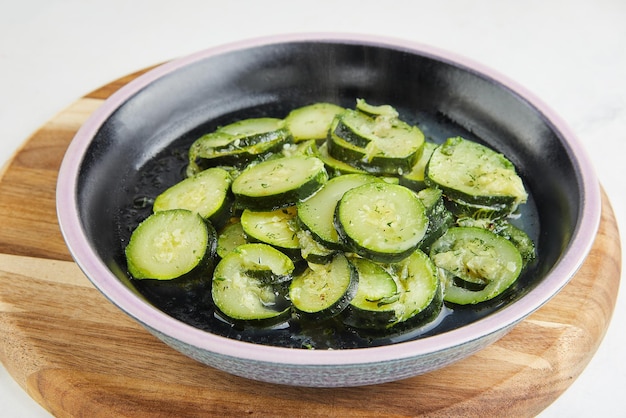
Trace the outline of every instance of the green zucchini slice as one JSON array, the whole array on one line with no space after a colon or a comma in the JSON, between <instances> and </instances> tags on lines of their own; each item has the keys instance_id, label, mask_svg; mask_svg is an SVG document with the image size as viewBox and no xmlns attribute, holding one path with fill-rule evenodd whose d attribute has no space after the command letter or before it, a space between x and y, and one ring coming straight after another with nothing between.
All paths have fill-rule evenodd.
<instances>
[{"instance_id":1,"label":"green zucchini slice","mask_svg":"<svg viewBox=\"0 0 626 418\"><path fill-rule=\"evenodd\" d=\"M376 117L397 118L399 115L398 111L392 106L388 104L374 105L367 103L364 99L360 98L356 100L356 109L361 112L371 117Z\"/></svg>"},{"instance_id":2,"label":"green zucchini slice","mask_svg":"<svg viewBox=\"0 0 626 418\"><path fill-rule=\"evenodd\" d=\"M250 118L224 126L197 139L191 146L189 150L189 161L188 174L192 175L204 169L218 165L227 165L242 166L270 152L278 150L293 140L290 131L284 127L284 121L276 118Z\"/></svg>"},{"instance_id":3,"label":"green zucchini slice","mask_svg":"<svg viewBox=\"0 0 626 418\"><path fill-rule=\"evenodd\" d=\"M227 317L236 321L260 321L284 319L290 313L290 306L283 283L289 279L294 269L294 265L290 258L278 250L268 245L259 243L240 245L224 257L217 265L214 271L211 291L214 304L219 311Z\"/></svg>"},{"instance_id":4,"label":"green zucchini slice","mask_svg":"<svg viewBox=\"0 0 626 418\"><path fill-rule=\"evenodd\" d=\"M325 264L332 260L337 251L324 245L313 238L310 231L303 229L299 229L297 235L300 246L300 254L303 259L310 263L319 264Z\"/></svg>"},{"instance_id":5,"label":"green zucchini slice","mask_svg":"<svg viewBox=\"0 0 626 418\"><path fill-rule=\"evenodd\" d=\"M514 165L502 155L487 147L472 141L466 140L460 137L449 138L449 139L434 151L426 167L426 182L429 186L441 188L449 199L470 205L470 211L476 207L498 209L505 215L513 212L517 209L518 205L527 201L527 194L522 181L516 172Z\"/></svg>"},{"instance_id":6,"label":"green zucchini slice","mask_svg":"<svg viewBox=\"0 0 626 418\"><path fill-rule=\"evenodd\" d=\"M398 309L399 322L407 326L417 326L429 321L438 315L443 305L443 293L435 264L424 252L417 250L408 257L393 266L403 290L400 298L396 304L400 305Z\"/></svg>"},{"instance_id":7,"label":"green zucchini slice","mask_svg":"<svg viewBox=\"0 0 626 418\"><path fill-rule=\"evenodd\" d=\"M153 204L153 212L175 209L185 209L196 212L204 218L219 224L230 216L232 200L229 196L232 180L229 172L221 168L210 168L177 183L158 195Z\"/></svg>"},{"instance_id":8,"label":"green zucchini slice","mask_svg":"<svg viewBox=\"0 0 626 418\"><path fill-rule=\"evenodd\" d=\"M418 246L425 234L428 226L428 218L423 204L412 191L402 186L385 182L372 182L349 190L343 195L336 208L335 221L340 237L347 246L362 257L381 262L394 262L399 261L411 254Z\"/></svg>"},{"instance_id":9,"label":"green zucchini slice","mask_svg":"<svg viewBox=\"0 0 626 418\"><path fill-rule=\"evenodd\" d=\"M427 230L424 237L420 243L419 248L423 251L428 252L431 246L437 239L443 235L448 228L454 225L455 218L451 212L446 207L441 189L435 188L426 188L418 191L417 196L424 205L427 217L429 221Z\"/></svg>"},{"instance_id":10,"label":"green zucchini slice","mask_svg":"<svg viewBox=\"0 0 626 418\"><path fill-rule=\"evenodd\" d=\"M400 184L415 191L421 190L427 187L425 180L425 169L434 151L439 146L432 142L424 142L423 149L420 157L409 172L402 174L399 179Z\"/></svg>"},{"instance_id":11,"label":"green zucchini slice","mask_svg":"<svg viewBox=\"0 0 626 418\"><path fill-rule=\"evenodd\" d=\"M424 141L424 136L421 130L415 126L409 125L398 119L379 121L373 121L373 127L365 129L362 125L362 131L357 131L355 126L350 136L345 135L345 130L337 129L341 121L341 115L331 125L329 138L327 142L329 155L336 159L373 174L394 175L400 175L410 171L421 154ZM360 136L363 142L367 142L366 146L358 146L354 138Z\"/></svg>"},{"instance_id":12,"label":"green zucchini slice","mask_svg":"<svg viewBox=\"0 0 626 418\"><path fill-rule=\"evenodd\" d=\"M338 160L331 156L328 152L328 144L329 143L325 142L318 147L319 157L323 161L326 166L329 173L332 177L348 174L366 174L366 171L360 169L342 161Z\"/></svg>"},{"instance_id":13,"label":"green zucchini slice","mask_svg":"<svg viewBox=\"0 0 626 418\"><path fill-rule=\"evenodd\" d=\"M322 320L336 316L346 308L356 293L358 284L358 276L355 269L344 254L339 253L327 264L316 264L310 263L306 270L293 278L289 290L289 297L295 309L302 318L313 320Z\"/></svg>"},{"instance_id":14,"label":"green zucchini slice","mask_svg":"<svg viewBox=\"0 0 626 418\"><path fill-rule=\"evenodd\" d=\"M353 260L359 274L359 290L348 308L344 311L343 320L345 324L358 329L383 331L392 329L396 330L420 326L430 321L440 313L443 304L442 291L436 268L428 256L420 250L416 250L410 256L398 263L386 264L377 264L367 260L357 261Z\"/></svg>"},{"instance_id":15,"label":"green zucchini slice","mask_svg":"<svg viewBox=\"0 0 626 418\"><path fill-rule=\"evenodd\" d=\"M435 265L446 272L445 281L444 299L448 302L463 305L481 303L497 297L510 287L516 281L520 274L523 266L523 261L519 250L508 240L486 229L477 227L452 227L431 246L430 255Z\"/></svg>"},{"instance_id":16,"label":"green zucchini slice","mask_svg":"<svg viewBox=\"0 0 626 418\"><path fill-rule=\"evenodd\" d=\"M129 273L136 279L146 279L169 280L205 270L212 264L215 253L216 239L216 234L211 224L206 222L201 216L194 212L183 209L174 209L154 213L144 220L133 232L125 251Z\"/></svg>"},{"instance_id":17,"label":"green zucchini slice","mask_svg":"<svg viewBox=\"0 0 626 418\"><path fill-rule=\"evenodd\" d=\"M376 120L363 113L356 110L348 109L341 113L333 124L333 133L349 143L362 148L366 147L371 142L377 140L376 132L377 126Z\"/></svg>"},{"instance_id":18,"label":"green zucchini slice","mask_svg":"<svg viewBox=\"0 0 626 418\"><path fill-rule=\"evenodd\" d=\"M292 134L295 142L313 139L314 140L325 140L328 134L330 125L336 115L344 111L343 107L330 103L320 102L298 108L291 111L285 119L285 124Z\"/></svg>"},{"instance_id":19,"label":"green zucchini slice","mask_svg":"<svg viewBox=\"0 0 626 418\"><path fill-rule=\"evenodd\" d=\"M509 240L520 251L525 267L536 259L536 248L533 241L526 232L504 219L499 219L495 220L483 218L461 217L456 222L458 226L471 226L485 228Z\"/></svg>"},{"instance_id":20,"label":"green zucchini slice","mask_svg":"<svg viewBox=\"0 0 626 418\"><path fill-rule=\"evenodd\" d=\"M366 259L356 257L351 260L359 275L359 282L357 293L344 313L343 322L352 327L366 329L385 329L397 323L400 319L397 314L395 303L400 299L401 291L392 274L380 265Z\"/></svg>"},{"instance_id":21,"label":"green zucchini slice","mask_svg":"<svg viewBox=\"0 0 626 418\"><path fill-rule=\"evenodd\" d=\"M222 258L224 257L238 246L249 243L248 239L245 234L243 228L239 219L234 219L223 227L220 231L217 238L217 246L216 251L218 256Z\"/></svg>"},{"instance_id":22,"label":"green zucchini slice","mask_svg":"<svg viewBox=\"0 0 626 418\"><path fill-rule=\"evenodd\" d=\"M324 164L320 159L311 156L295 155L295 156L272 159L248 167L233 181L232 190L236 198L236 202L240 207L255 210L272 210L293 205L298 201L307 198L319 189L326 181L328 177Z\"/></svg>"},{"instance_id":23,"label":"green zucchini slice","mask_svg":"<svg viewBox=\"0 0 626 418\"><path fill-rule=\"evenodd\" d=\"M313 238L329 248L339 249L342 245L334 224L334 219L335 207L346 191L370 182L380 182L380 178L367 174L347 174L330 179L321 187L319 191L309 198L297 203L297 213L298 219L303 228L311 232Z\"/></svg>"},{"instance_id":24,"label":"green zucchini slice","mask_svg":"<svg viewBox=\"0 0 626 418\"><path fill-rule=\"evenodd\" d=\"M248 209L244 210L241 215L241 225L246 236L253 241L259 241L273 246L281 250L292 252L300 253L300 243L298 237L298 229L296 218L296 210L295 206L291 206L271 211L252 211Z\"/></svg>"}]
</instances>

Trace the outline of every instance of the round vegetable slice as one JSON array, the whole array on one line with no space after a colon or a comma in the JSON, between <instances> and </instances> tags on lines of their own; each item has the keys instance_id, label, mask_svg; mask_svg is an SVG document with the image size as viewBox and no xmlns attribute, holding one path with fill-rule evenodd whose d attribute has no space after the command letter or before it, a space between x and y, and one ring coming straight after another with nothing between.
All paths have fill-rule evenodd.
<instances>
[{"instance_id":1,"label":"round vegetable slice","mask_svg":"<svg viewBox=\"0 0 626 418\"><path fill-rule=\"evenodd\" d=\"M520 252L509 240L483 228L473 227L452 227L431 246L430 255L435 265L446 272L445 281L444 299L449 302L463 305L480 303L497 297L510 287L518 278L524 265Z\"/></svg>"},{"instance_id":2,"label":"round vegetable slice","mask_svg":"<svg viewBox=\"0 0 626 418\"><path fill-rule=\"evenodd\" d=\"M341 243L334 224L334 217L335 207L346 191L370 182L381 182L379 178L372 175L364 174L348 174L332 178L327 182L311 197L297 204L297 212L298 220L305 229L309 230L314 238L325 245L331 248L341 248Z\"/></svg>"},{"instance_id":3,"label":"round vegetable slice","mask_svg":"<svg viewBox=\"0 0 626 418\"><path fill-rule=\"evenodd\" d=\"M215 230L201 216L194 212L182 209L175 209L155 213L144 220L133 232L125 251L129 273L136 279L148 279L169 280L180 277L197 269L201 269L212 260L215 251L216 235Z\"/></svg>"},{"instance_id":4,"label":"round vegetable slice","mask_svg":"<svg viewBox=\"0 0 626 418\"><path fill-rule=\"evenodd\" d=\"M330 263L324 264L310 264L307 269L292 280L289 291L289 297L298 313L308 319L321 320L336 316L346 308L356 293L358 282L358 276L353 266L343 254L336 254Z\"/></svg>"},{"instance_id":5,"label":"round vegetable slice","mask_svg":"<svg viewBox=\"0 0 626 418\"><path fill-rule=\"evenodd\" d=\"M267 244L254 243L241 245L226 255L217 265L214 272L211 292L214 303L221 313L236 321L262 321L282 318L289 314L290 304L285 296L284 283L294 270L294 265L290 258Z\"/></svg>"},{"instance_id":6,"label":"round vegetable slice","mask_svg":"<svg viewBox=\"0 0 626 418\"><path fill-rule=\"evenodd\" d=\"M218 256L222 258L224 257L238 246L249 243L239 219L237 219L232 221L223 227L218 234L216 251Z\"/></svg>"},{"instance_id":7,"label":"round vegetable slice","mask_svg":"<svg viewBox=\"0 0 626 418\"><path fill-rule=\"evenodd\" d=\"M364 288L360 289L348 308L345 310L344 323L354 328L383 331L393 328L395 330L421 326L430 321L440 313L443 303L441 287L435 266L428 256L420 250L416 250L410 256L398 263L384 264L378 264L365 260L355 263L359 276L359 288L364 281Z\"/></svg>"},{"instance_id":8,"label":"round vegetable slice","mask_svg":"<svg viewBox=\"0 0 626 418\"><path fill-rule=\"evenodd\" d=\"M330 125L336 115L344 111L345 109L335 104L320 102L298 108L291 111L285 119L285 125L291 132L295 142L311 139L316 140L322 140L326 139Z\"/></svg>"},{"instance_id":9,"label":"round vegetable slice","mask_svg":"<svg viewBox=\"0 0 626 418\"><path fill-rule=\"evenodd\" d=\"M373 182L357 187L346 192L339 202L336 209L335 220L340 235L344 242L355 252L363 257L382 262L394 262L402 260L415 250L426 233L428 222L424 206L412 191L402 186L385 182Z\"/></svg>"},{"instance_id":10,"label":"round vegetable slice","mask_svg":"<svg viewBox=\"0 0 626 418\"><path fill-rule=\"evenodd\" d=\"M400 319L397 315L394 302L398 301L401 293L392 274L380 265L366 259L354 258L350 260L357 270L359 277L359 285L355 296L346 310L344 318L345 323L356 328L371 329L384 329L396 323Z\"/></svg>"},{"instance_id":11,"label":"round vegetable slice","mask_svg":"<svg viewBox=\"0 0 626 418\"><path fill-rule=\"evenodd\" d=\"M156 198L153 207L153 211L156 212L173 209L185 209L196 212L206 219L219 222L230 215L230 205L232 202L232 196L229 200L229 192L232 181L229 172L221 168L210 168L195 175L187 178L167 189Z\"/></svg>"},{"instance_id":12,"label":"round vegetable slice","mask_svg":"<svg viewBox=\"0 0 626 418\"><path fill-rule=\"evenodd\" d=\"M272 210L293 205L298 201L306 198L319 189L328 179L324 164L321 160L315 157L300 155L295 156L272 159L248 167L233 181L232 190L240 207L256 210Z\"/></svg>"},{"instance_id":13,"label":"round vegetable slice","mask_svg":"<svg viewBox=\"0 0 626 418\"><path fill-rule=\"evenodd\" d=\"M292 138L290 131L284 127L284 121L276 118L249 118L224 126L197 139L189 149L189 165L187 170L189 174L194 174L209 167L219 165L233 165L240 166L248 163L291 142Z\"/></svg>"},{"instance_id":14,"label":"round vegetable slice","mask_svg":"<svg viewBox=\"0 0 626 418\"><path fill-rule=\"evenodd\" d=\"M299 255L301 246L298 237L298 227L296 221L296 210L295 206L292 206L271 211L254 211L247 209L242 212L241 217L241 224L244 232L250 241L259 241L271 245L284 252L294 253Z\"/></svg>"},{"instance_id":15,"label":"round vegetable slice","mask_svg":"<svg viewBox=\"0 0 626 418\"><path fill-rule=\"evenodd\" d=\"M375 120L363 115L360 118L369 119L371 123L358 123L354 121L348 121L345 125L341 114L332 123L328 140L328 152L331 157L373 174L401 175L410 171L420 156L425 138L423 133L418 127L410 125L398 119L376 118ZM347 112L345 116L357 114L353 111ZM348 128L348 123L353 125Z\"/></svg>"},{"instance_id":16,"label":"round vegetable slice","mask_svg":"<svg viewBox=\"0 0 626 418\"><path fill-rule=\"evenodd\" d=\"M527 196L522 180L518 175L513 164L501 154L481 144L458 137L449 139L434 151L426 167L425 174L425 181L429 186L440 187L449 199L459 202L464 202L472 206L478 205L482 207L502 207L501 211L505 215L514 211L519 204L526 202Z\"/></svg>"}]
</instances>

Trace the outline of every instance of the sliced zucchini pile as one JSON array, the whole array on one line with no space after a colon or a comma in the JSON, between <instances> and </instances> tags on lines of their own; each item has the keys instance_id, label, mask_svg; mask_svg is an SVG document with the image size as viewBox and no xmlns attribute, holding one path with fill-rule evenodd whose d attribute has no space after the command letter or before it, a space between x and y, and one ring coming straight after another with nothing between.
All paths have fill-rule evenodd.
<instances>
[{"instance_id":1,"label":"sliced zucchini pile","mask_svg":"<svg viewBox=\"0 0 626 418\"><path fill-rule=\"evenodd\" d=\"M514 284L523 269L535 259L535 245L525 232L507 221L528 198L522 182L510 160L483 145L457 137L440 145L426 140L420 128L404 122L395 108L387 104L372 105L359 98L354 109L346 109L331 103L315 103L292 110L285 118L255 118L234 122L198 138L190 147L187 178L167 189L154 199L153 213L132 234L126 253L129 273L135 280L171 280L190 276L204 277L210 285L212 302L217 313L228 322L262 327L282 321L334 321L355 330L385 332L422 326L437 317L444 303L471 305L496 299Z\"/></svg>"}]
</instances>

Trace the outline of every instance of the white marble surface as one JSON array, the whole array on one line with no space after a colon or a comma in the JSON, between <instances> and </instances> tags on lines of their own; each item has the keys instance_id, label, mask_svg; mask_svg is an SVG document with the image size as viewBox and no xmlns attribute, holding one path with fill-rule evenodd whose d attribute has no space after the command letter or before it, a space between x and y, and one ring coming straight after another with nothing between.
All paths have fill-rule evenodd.
<instances>
[{"instance_id":1,"label":"white marble surface","mask_svg":"<svg viewBox=\"0 0 626 418\"><path fill-rule=\"evenodd\" d=\"M294 1L126 0L85 1L77 0L0 0L0 162L4 164L35 129L84 94L119 77L139 69L212 46L237 40L278 33L331 31L377 34L413 40L453 51L485 64L518 81L540 97L566 120L585 145L596 167L599 178L610 198L622 229L622 244L626 227L626 195L624 159L626 147L626 3L622 0L589 0L473 1L455 0L421 1L320 0L304 3ZM559 399L542 413L542 417L624 416L623 395L626 370L623 359L626 319L626 296L621 292L610 328L598 352L585 371ZM0 415L8 417L45 417L49 415L18 386L4 368L0 366Z\"/></svg>"}]
</instances>

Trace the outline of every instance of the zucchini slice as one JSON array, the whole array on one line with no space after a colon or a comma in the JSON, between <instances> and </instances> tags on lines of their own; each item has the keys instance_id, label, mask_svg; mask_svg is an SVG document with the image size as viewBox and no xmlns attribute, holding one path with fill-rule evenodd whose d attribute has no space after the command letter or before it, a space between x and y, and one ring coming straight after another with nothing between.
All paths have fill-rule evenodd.
<instances>
[{"instance_id":1,"label":"zucchini slice","mask_svg":"<svg viewBox=\"0 0 626 418\"><path fill-rule=\"evenodd\" d=\"M335 177L346 174L364 174L367 172L344 162L336 159L328 154L328 143L324 142L318 149L319 154L318 157L324 162L331 177Z\"/></svg>"},{"instance_id":2,"label":"zucchini slice","mask_svg":"<svg viewBox=\"0 0 626 418\"><path fill-rule=\"evenodd\" d=\"M218 256L222 258L224 257L238 246L249 243L239 219L235 219L223 227L220 231L217 238L217 246L216 251Z\"/></svg>"},{"instance_id":3,"label":"zucchini slice","mask_svg":"<svg viewBox=\"0 0 626 418\"><path fill-rule=\"evenodd\" d=\"M239 138L238 147L244 147L256 144L265 140L267 140L267 134L272 133L284 128L284 121L277 118L262 117L264 118L250 118L237 121L221 127L217 129L217 132L224 133Z\"/></svg>"},{"instance_id":4,"label":"zucchini slice","mask_svg":"<svg viewBox=\"0 0 626 418\"><path fill-rule=\"evenodd\" d=\"M317 241L313 238L310 231L302 229L299 229L297 235L300 246L300 254L303 259L310 263L319 264L324 264L331 261L337 251L328 247Z\"/></svg>"},{"instance_id":5,"label":"zucchini slice","mask_svg":"<svg viewBox=\"0 0 626 418\"><path fill-rule=\"evenodd\" d=\"M241 215L241 225L246 236L253 241L259 241L273 246L280 250L287 252L300 254L300 243L298 237L298 228L296 220L296 210L295 206L291 206L271 211L252 211L248 209L244 210Z\"/></svg>"},{"instance_id":6,"label":"zucchini slice","mask_svg":"<svg viewBox=\"0 0 626 418\"><path fill-rule=\"evenodd\" d=\"M424 141L424 136L421 130L415 126L409 125L398 119L381 121L377 120L373 122L372 133L370 129L359 131L354 129L351 136L346 136L344 131L337 129L341 121L341 114L331 125L329 138L327 142L329 155L336 159L373 174L399 175L409 172L421 154ZM357 134L368 145L362 146L356 145L354 138Z\"/></svg>"},{"instance_id":7,"label":"zucchini slice","mask_svg":"<svg viewBox=\"0 0 626 418\"><path fill-rule=\"evenodd\" d=\"M372 105L367 103L364 99L360 98L356 100L356 109L361 112L371 117L378 117L397 118L399 115L398 111L392 106L387 104L379 105Z\"/></svg>"},{"instance_id":8,"label":"zucchini slice","mask_svg":"<svg viewBox=\"0 0 626 418\"><path fill-rule=\"evenodd\" d=\"M136 279L146 279L169 280L181 277L185 275L205 270L212 264L215 253L216 235L214 228L195 212L183 209L174 209L154 213L144 220L133 232L125 251L129 273Z\"/></svg>"},{"instance_id":9,"label":"zucchini slice","mask_svg":"<svg viewBox=\"0 0 626 418\"><path fill-rule=\"evenodd\" d=\"M349 143L362 148L366 147L370 142L374 141L378 138L375 133L377 128L376 120L363 113L356 110L347 109L341 114L333 124L333 133Z\"/></svg>"},{"instance_id":10,"label":"zucchini slice","mask_svg":"<svg viewBox=\"0 0 626 418\"><path fill-rule=\"evenodd\" d=\"M443 303L441 286L437 273L436 267L427 255L420 250L416 250L408 257L399 263L385 264L376 264L366 260L355 263L359 276L359 291L344 313L343 318L344 323L354 328L369 330L394 330L420 326L431 320L440 313ZM361 281L365 283L361 290Z\"/></svg>"},{"instance_id":11,"label":"zucchini slice","mask_svg":"<svg viewBox=\"0 0 626 418\"><path fill-rule=\"evenodd\" d=\"M448 228L454 225L455 218L451 212L446 207L441 189L435 188L426 188L421 190L417 193L417 197L421 200L424 205L427 216L429 220L427 229L424 237L420 243L419 248L423 251L428 252L431 246L437 239L443 235Z\"/></svg>"},{"instance_id":12,"label":"zucchini slice","mask_svg":"<svg viewBox=\"0 0 626 418\"><path fill-rule=\"evenodd\" d=\"M420 157L409 172L402 174L399 178L399 183L404 186L416 191L418 191L428 187L425 182L425 169L434 151L439 146L432 142L424 142L423 149Z\"/></svg>"},{"instance_id":13,"label":"zucchini slice","mask_svg":"<svg viewBox=\"0 0 626 418\"><path fill-rule=\"evenodd\" d=\"M427 165L425 173L426 177L425 181L429 186L441 188L446 196L451 200L485 208L500 209L501 214L506 215L515 211L518 205L527 201L527 193L521 179L517 174L514 165L502 155L487 147L472 141L466 140L460 137L450 138L434 151Z\"/></svg>"},{"instance_id":14,"label":"zucchini slice","mask_svg":"<svg viewBox=\"0 0 626 418\"><path fill-rule=\"evenodd\" d=\"M340 237L350 249L365 258L381 262L394 262L402 260L416 250L428 227L428 219L426 215L424 206L414 192L402 186L385 182L373 182L348 190L343 196L336 207L335 221Z\"/></svg>"},{"instance_id":15,"label":"zucchini slice","mask_svg":"<svg viewBox=\"0 0 626 418\"><path fill-rule=\"evenodd\" d=\"M419 128L408 124L399 119L397 111L390 105L372 106L359 98L356 110L347 109L336 117L330 127L327 143L329 155L334 158L355 167L374 174L399 175L409 172L421 154L425 136Z\"/></svg>"},{"instance_id":16,"label":"zucchini slice","mask_svg":"<svg viewBox=\"0 0 626 418\"><path fill-rule=\"evenodd\" d=\"M481 227L491 231L509 240L520 251L525 267L536 259L536 248L533 241L526 232L506 220L502 219L493 220L482 218L460 217L456 222L458 226L468 226Z\"/></svg>"},{"instance_id":17,"label":"zucchini slice","mask_svg":"<svg viewBox=\"0 0 626 418\"><path fill-rule=\"evenodd\" d=\"M409 326L417 326L429 321L438 315L443 305L443 294L439 278L436 267L428 255L419 250L415 250L411 255L401 262L394 265L394 269L403 289L402 294L397 303L399 305L398 312L400 319L399 323Z\"/></svg>"},{"instance_id":18,"label":"zucchini slice","mask_svg":"<svg viewBox=\"0 0 626 418\"><path fill-rule=\"evenodd\" d=\"M321 187L319 191L309 198L297 203L297 213L298 219L302 227L311 232L313 238L329 248L339 249L342 245L334 224L334 215L337 204L346 191L370 182L380 182L380 178L367 174L348 174L332 178Z\"/></svg>"},{"instance_id":19,"label":"zucchini slice","mask_svg":"<svg viewBox=\"0 0 626 418\"><path fill-rule=\"evenodd\" d=\"M218 224L229 218L232 200L229 195L232 181L229 172L221 168L210 168L177 183L158 195L153 204L153 212L175 209L185 209L196 212L206 219Z\"/></svg>"},{"instance_id":20,"label":"zucchini slice","mask_svg":"<svg viewBox=\"0 0 626 418\"><path fill-rule=\"evenodd\" d=\"M436 266L446 272L445 281L444 299L448 302L463 305L480 303L497 297L510 287L516 281L520 274L523 266L523 261L519 250L508 240L486 229L477 227L452 227L431 246L430 256Z\"/></svg>"},{"instance_id":21,"label":"zucchini slice","mask_svg":"<svg viewBox=\"0 0 626 418\"><path fill-rule=\"evenodd\" d=\"M359 282L357 293L344 313L343 322L355 328L370 329L384 329L397 323L400 319L397 314L395 303L399 300L401 292L392 274L380 265L366 259L356 257L351 260L359 275Z\"/></svg>"},{"instance_id":22,"label":"zucchini slice","mask_svg":"<svg viewBox=\"0 0 626 418\"><path fill-rule=\"evenodd\" d=\"M300 155L295 156L272 159L248 167L233 181L232 190L236 198L236 202L240 207L255 210L272 210L293 205L298 201L307 198L315 192L325 183L328 178L324 163L316 157Z\"/></svg>"},{"instance_id":23,"label":"zucchini slice","mask_svg":"<svg viewBox=\"0 0 626 418\"><path fill-rule=\"evenodd\" d=\"M293 138L289 130L284 127L284 120L273 118L250 118L224 126L213 132L203 135L192 144L189 150L189 161L188 174L192 175L204 169L218 165L227 165L242 166L270 152L278 150L288 143L292 142Z\"/></svg>"},{"instance_id":24,"label":"zucchini slice","mask_svg":"<svg viewBox=\"0 0 626 418\"><path fill-rule=\"evenodd\" d=\"M285 124L292 134L295 142L313 139L314 140L326 140L330 125L336 115L344 111L343 107L330 103L320 102L298 108L291 111L285 119Z\"/></svg>"},{"instance_id":25,"label":"zucchini slice","mask_svg":"<svg viewBox=\"0 0 626 418\"><path fill-rule=\"evenodd\" d=\"M236 321L256 321L277 320L283 319L289 315L290 305L283 283L289 279L294 269L294 265L290 258L271 246L264 244L255 243L241 245L228 254L217 264L213 276L211 294L216 308L225 316Z\"/></svg>"},{"instance_id":26,"label":"zucchini slice","mask_svg":"<svg viewBox=\"0 0 626 418\"><path fill-rule=\"evenodd\" d=\"M289 290L289 297L298 314L304 318L312 320L322 320L336 316L346 308L356 293L358 284L358 276L354 267L344 254L339 253L327 264L310 264L305 271L293 278Z\"/></svg>"}]
</instances>

